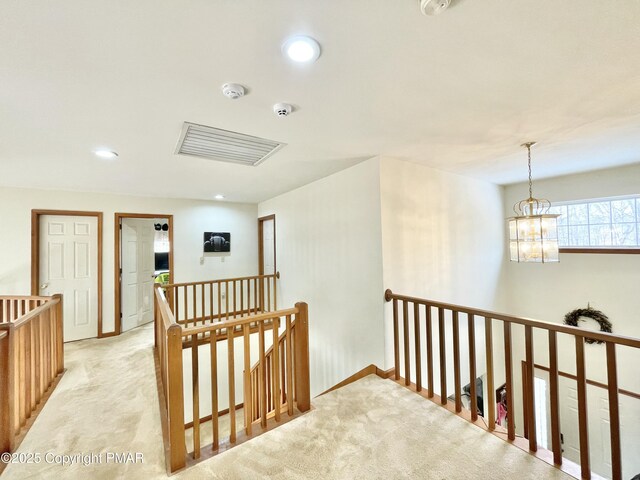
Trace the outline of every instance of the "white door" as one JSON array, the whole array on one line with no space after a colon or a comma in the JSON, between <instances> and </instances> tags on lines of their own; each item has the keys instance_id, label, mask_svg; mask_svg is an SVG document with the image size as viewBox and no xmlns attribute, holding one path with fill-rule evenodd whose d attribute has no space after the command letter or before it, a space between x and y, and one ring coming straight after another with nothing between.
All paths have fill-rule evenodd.
<instances>
[{"instance_id":1,"label":"white door","mask_svg":"<svg viewBox=\"0 0 640 480\"><path fill-rule=\"evenodd\" d=\"M152 219L123 218L122 222L121 235L121 297L122 331L126 331L153 320L154 251L154 223Z\"/></svg>"},{"instance_id":2,"label":"white door","mask_svg":"<svg viewBox=\"0 0 640 480\"><path fill-rule=\"evenodd\" d=\"M63 216L41 215L39 223L40 232L39 265L40 295L48 296L58 293L63 294L64 338L65 342L94 337L98 336L98 251L97 218L89 216Z\"/></svg>"},{"instance_id":3,"label":"white door","mask_svg":"<svg viewBox=\"0 0 640 480\"><path fill-rule=\"evenodd\" d=\"M275 245L274 241L275 231L275 223L273 219L262 221L263 263L263 269L264 275L270 275L275 273Z\"/></svg>"}]
</instances>

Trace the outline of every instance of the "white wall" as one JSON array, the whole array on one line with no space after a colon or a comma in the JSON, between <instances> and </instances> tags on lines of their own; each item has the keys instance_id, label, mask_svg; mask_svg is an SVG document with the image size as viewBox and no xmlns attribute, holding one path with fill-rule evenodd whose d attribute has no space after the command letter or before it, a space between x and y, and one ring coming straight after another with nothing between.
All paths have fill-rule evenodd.
<instances>
[{"instance_id":1,"label":"white wall","mask_svg":"<svg viewBox=\"0 0 640 480\"><path fill-rule=\"evenodd\" d=\"M613 333L640 338L640 296L637 289L640 284L640 255L624 254L561 254L559 264L527 264L509 263L507 269L507 281L504 286L508 298L507 311L514 314L562 324L565 313L590 305L608 315L613 325ZM544 197L554 202L635 194L640 193L640 165L624 167L554 178L534 182L534 196ZM623 435L628 435L623 440L623 460L626 479L640 471L640 460L634 452L640 451L640 401L621 397L621 407L623 411ZM640 351L624 347L618 349L619 387L640 393L640 378L635 367L640 360ZM585 345L587 378L606 383L606 359L603 345ZM559 365L561 370L575 374L575 347L572 339L561 334L559 338ZM515 337L514 365L516 374L515 390L517 405L521 405L520 360L524 359L522 333L519 329ZM512 215L511 207L517 201L527 196L527 187L524 183L505 187L505 215ZM548 343L545 336L539 334L534 337L536 363L548 364ZM597 432L591 432L591 450L593 455L600 455L607 450L608 440ZM522 427L521 412L516 412L517 427ZM589 410L594 413L601 405L589 404Z\"/></svg>"},{"instance_id":2,"label":"white wall","mask_svg":"<svg viewBox=\"0 0 640 480\"><path fill-rule=\"evenodd\" d=\"M277 268L281 275L278 306L284 308L298 301L306 301L309 306L311 389L314 396L370 364L382 365L384 359L382 257L380 211L379 159L372 159L290 192L261 203L259 209L260 216L276 214Z\"/></svg>"},{"instance_id":3,"label":"white wall","mask_svg":"<svg viewBox=\"0 0 640 480\"><path fill-rule=\"evenodd\" d=\"M504 229L502 189L496 185L391 158L382 158L381 163L381 184L384 285L396 293L492 310L501 310L503 306L500 285L504 259ZM391 304L387 304L385 311L386 341L386 368L393 367L393 329ZM483 322L476 321L477 375L485 372ZM445 333L448 343L449 364L447 380L449 394L453 393L452 333L449 327ZM440 391L437 336L434 336L434 389L439 395ZM461 317L460 330L463 354L468 351L467 320ZM461 363L461 377L463 386L469 382L468 360L463 356Z\"/></svg>"},{"instance_id":4,"label":"white wall","mask_svg":"<svg viewBox=\"0 0 640 480\"><path fill-rule=\"evenodd\" d=\"M10 188L0 187L0 294L30 294L30 222L32 209L52 209L101 211L104 215L103 244L103 332L114 331L114 212L166 214L174 214L174 250L175 278L177 282L250 275L257 274L257 205L161 198ZM203 235L205 231L231 231L232 248L230 254L208 254L201 265L200 260L203 255Z\"/></svg>"}]
</instances>

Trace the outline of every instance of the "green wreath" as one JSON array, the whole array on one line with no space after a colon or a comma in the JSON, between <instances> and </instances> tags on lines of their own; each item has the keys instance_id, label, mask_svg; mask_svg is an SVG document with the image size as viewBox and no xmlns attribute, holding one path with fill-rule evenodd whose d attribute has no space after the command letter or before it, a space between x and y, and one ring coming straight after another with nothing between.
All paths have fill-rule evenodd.
<instances>
[{"instance_id":1,"label":"green wreath","mask_svg":"<svg viewBox=\"0 0 640 480\"><path fill-rule=\"evenodd\" d=\"M612 324L604 313L598 310L592 309L590 306L585 309L577 309L566 314L564 318L564 323L571 326L578 327L578 323L580 320L584 321L581 317L589 318L595 320L600 326L600 331L608 333L612 333ZM595 343L600 344L604 341L591 338L585 338L585 342L591 344Z\"/></svg>"}]
</instances>

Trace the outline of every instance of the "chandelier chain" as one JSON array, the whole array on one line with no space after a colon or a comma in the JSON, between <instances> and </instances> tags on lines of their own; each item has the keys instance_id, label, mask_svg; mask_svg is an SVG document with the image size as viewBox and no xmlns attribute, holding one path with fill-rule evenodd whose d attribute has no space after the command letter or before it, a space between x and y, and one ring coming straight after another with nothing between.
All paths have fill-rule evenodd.
<instances>
[{"instance_id":1,"label":"chandelier chain","mask_svg":"<svg viewBox=\"0 0 640 480\"><path fill-rule=\"evenodd\" d=\"M529 198L533 198L532 191L532 180L531 159L531 144L527 144L528 154L528 168L529 188Z\"/></svg>"}]
</instances>

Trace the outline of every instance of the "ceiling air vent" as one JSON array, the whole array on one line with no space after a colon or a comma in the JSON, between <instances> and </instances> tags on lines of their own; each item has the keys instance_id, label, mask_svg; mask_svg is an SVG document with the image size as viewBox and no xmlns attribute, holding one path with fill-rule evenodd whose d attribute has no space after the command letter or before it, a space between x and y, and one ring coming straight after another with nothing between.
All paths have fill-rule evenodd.
<instances>
[{"instance_id":1,"label":"ceiling air vent","mask_svg":"<svg viewBox=\"0 0 640 480\"><path fill-rule=\"evenodd\" d=\"M252 166L257 165L286 145L275 141L192 123L184 122L180 137L176 149L176 154L196 156L213 160Z\"/></svg>"}]
</instances>

